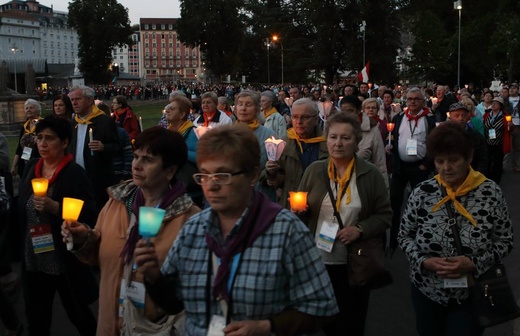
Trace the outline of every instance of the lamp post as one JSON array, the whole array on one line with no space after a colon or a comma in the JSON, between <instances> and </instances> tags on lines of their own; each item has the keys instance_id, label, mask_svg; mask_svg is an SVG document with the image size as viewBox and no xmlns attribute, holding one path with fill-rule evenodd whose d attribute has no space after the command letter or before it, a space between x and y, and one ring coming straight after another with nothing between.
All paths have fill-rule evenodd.
<instances>
[{"instance_id":1,"label":"lamp post","mask_svg":"<svg viewBox=\"0 0 520 336\"><path fill-rule=\"evenodd\" d=\"M17 77L16 60L16 53L19 49L15 46L17 45L13 45L11 48L11 50L13 53L14 72L14 79L15 87L15 91L18 92L17 87Z\"/></svg>"},{"instance_id":2,"label":"lamp post","mask_svg":"<svg viewBox=\"0 0 520 336\"><path fill-rule=\"evenodd\" d=\"M265 41L267 49L267 69L268 85L270 88L270 71L269 56L270 42L269 38L266 38Z\"/></svg>"},{"instance_id":3,"label":"lamp post","mask_svg":"<svg viewBox=\"0 0 520 336\"><path fill-rule=\"evenodd\" d=\"M363 19L362 24L359 25L359 30L361 34L362 32L363 46L363 68L366 64L365 59L365 41L366 41L365 37L366 25L366 21L364 20Z\"/></svg>"},{"instance_id":4,"label":"lamp post","mask_svg":"<svg viewBox=\"0 0 520 336\"><path fill-rule=\"evenodd\" d=\"M283 45L281 41L277 35L275 35L272 37L273 41L274 41L279 43L281 47L281 78L282 86L284 83L284 50Z\"/></svg>"},{"instance_id":5,"label":"lamp post","mask_svg":"<svg viewBox=\"0 0 520 336\"><path fill-rule=\"evenodd\" d=\"M460 58L461 54L461 18L462 4L462 0L459 0L454 2L454 10L458 10L459 16L458 37L458 55L457 76L457 85L460 90L460 68L461 62Z\"/></svg>"}]
</instances>

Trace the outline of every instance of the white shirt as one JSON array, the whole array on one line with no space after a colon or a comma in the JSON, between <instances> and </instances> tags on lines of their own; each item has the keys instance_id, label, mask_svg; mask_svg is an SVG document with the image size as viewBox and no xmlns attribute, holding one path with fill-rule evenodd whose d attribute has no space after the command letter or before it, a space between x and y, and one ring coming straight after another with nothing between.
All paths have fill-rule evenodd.
<instances>
[{"instance_id":1,"label":"white shirt","mask_svg":"<svg viewBox=\"0 0 520 336\"><path fill-rule=\"evenodd\" d=\"M398 149L399 155L401 160L407 162L414 162L422 160L426 155L426 147L425 142L427 134L427 118L424 116L419 119L416 126L415 120L410 123L406 115L404 115L400 126L398 132L399 132ZM413 139L417 141L417 155L407 155L406 148L408 139Z\"/></svg>"},{"instance_id":2,"label":"white shirt","mask_svg":"<svg viewBox=\"0 0 520 336\"><path fill-rule=\"evenodd\" d=\"M78 122L77 127L77 138L75 160L76 163L85 169L85 164L83 154L85 141L85 137L87 136L88 125L86 124L79 124Z\"/></svg>"}]
</instances>

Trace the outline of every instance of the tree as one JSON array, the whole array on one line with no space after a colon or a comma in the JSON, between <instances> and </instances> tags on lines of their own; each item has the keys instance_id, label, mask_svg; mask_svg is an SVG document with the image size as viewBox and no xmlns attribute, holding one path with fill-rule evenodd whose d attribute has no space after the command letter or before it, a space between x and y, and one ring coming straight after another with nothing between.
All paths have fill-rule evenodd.
<instances>
[{"instance_id":1,"label":"tree","mask_svg":"<svg viewBox=\"0 0 520 336\"><path fill-rule=\"evenodd\" d=\"M83 73L87 83L104 84L110 79L109 67L112 62L112 52L113 48L131 44L131 37L132 31L127 9L115 0L73 0L69 5L69 25L77 30L79 39L79 50L78 55L80 59L79 68Z\"/></svg>"}]
</instances>

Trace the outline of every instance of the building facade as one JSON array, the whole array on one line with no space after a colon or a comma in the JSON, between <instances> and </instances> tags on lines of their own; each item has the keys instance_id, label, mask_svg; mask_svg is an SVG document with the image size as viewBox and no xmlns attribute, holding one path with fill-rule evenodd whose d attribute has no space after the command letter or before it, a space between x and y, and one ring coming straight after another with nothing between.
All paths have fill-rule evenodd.
<instances>
[{"instance_id":1,"label":"building facade","mask_svg":"<svg viewBox=\"0 0 520 336\"><path fill-rule=\"evenodd\" d=\"M141 77L147 81L162 81L191 80L196 81L200 75L201 71L201 60L199 47L192 48L180 42L177 35L176 26L177 19L159 18L140 18L140 59Z\"/></svg>"}]
</instances>

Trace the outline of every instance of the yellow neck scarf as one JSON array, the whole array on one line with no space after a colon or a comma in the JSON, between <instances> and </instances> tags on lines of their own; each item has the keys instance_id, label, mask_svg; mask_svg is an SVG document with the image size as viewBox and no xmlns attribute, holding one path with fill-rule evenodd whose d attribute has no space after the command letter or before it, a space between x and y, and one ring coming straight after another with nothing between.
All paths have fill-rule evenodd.
<instances>
[{"instance_id":1,"label":"yellow neck scarf","mask_svg":"<svg viewBox=\"0 0 520 336\"><path fill-rule=\"evenodd\" d=\"M189 120L186 120L179 128L177 131L182 135L184 135L184 134L189 128L194 127L193 123Z\"/></svg>"},{"instance_id":2,"label":"yellow neck scarf","mask_svg":"<svg viewBox=\"0 0 520 336\"><path fill-rule=\"evenodd\" d=\"M42 119L43 118L39 117L35 119L29 119L25 122L23 126L24 130L24 134L29 134L34 133L36 124L37 123L33 121L35 120L38 121Z\"/></svg>"},{"instance_id":3,"label":"yellow neck scarf","mask_svg":"<svg viewBox=\"0 0 520 336\"><path fill-rule=\"evenodd\" d=\"M273 114L278 112L275 107L273 107L268 111L264 111L264 116L266 119Z\"/></svg>"},{"instance_id":4,"label":"yellow neck scarf","mask_svg":"<svg viewBox=\"0 0 520 336\"><path fill-rule=\"evenodd\" d=\"M322 136L318 136L318 137L304 139L300 138L293 128L289 128L291 129L287 130L287 135L289 139L297 140L296 141L300 149L300 152L303 153L303 149L301 143L301 142L308 143L317 143L326 141L326 138Z\"/></svg>"},{"instance_id":5,"label":"yellow neck scarf","mask_svg":"<svg viewBox=\"0 0 520 336\"><path fill-rule=\"evenodd\" d=\"M479 172L475 171L469 166L469 171L468 175L463 183L457 190L453 191L449 185L441 178L439 174L435 175L435 178L441 186L445 187L447 195L435 205L432 209L433 212L437 211L443 204L451 200L454 204L455 208L458 212L469 220L473 226L477 226L475 219L471 215L464 207L456 198L457 197L465 195L470 191L476 188L486 180L485 176Z\"/></svg>"},{"instance_id":6,"label":"yellow neck scarf","mask_svg":"<svg viewBox=\"0 0 520 336\"><path fill-rule=\"evenodd\" d=\"M346 169L342 177L337 176L337 171L332 160L333 159L329 159L328 168L328 175L329 179L338 183L339 184L339 188L337 192L336 199L336 208L338 212L341 206L341 200L345 192L347 196L345 205L348 205L351 201L351 189L349 181L350 181L354 168L355 158L352 158Z\"/></svg>"},{"instance_id":7,"label":"yellow neck scarf","mask_svg":"<svg viewBox=\"0 0 520 336\"><path fill-rule=\"evenodd\" d=\"M255 130L260 126L258 125L260 125L258 120L256 119L255 119L252 121L247 123L247 125L250 129L254 131ZM235 122L237 123L237 124L242 122L239 121Z\"/></svg>"},{"instance_id":8,"label":"yellow neck scarf","mask_svg":"<svg viewBox=\"0 0 520 336\"><path fill-rule=\"evenodd\" d=\"M91 120L96 117L100 115L104 115L104 112L100 110L97 106L92 106L91 109L91 113L84 119L80 118L76 113L75 117L75 121L79 124L92 124Z\"/></svg>"}]
</instances>

